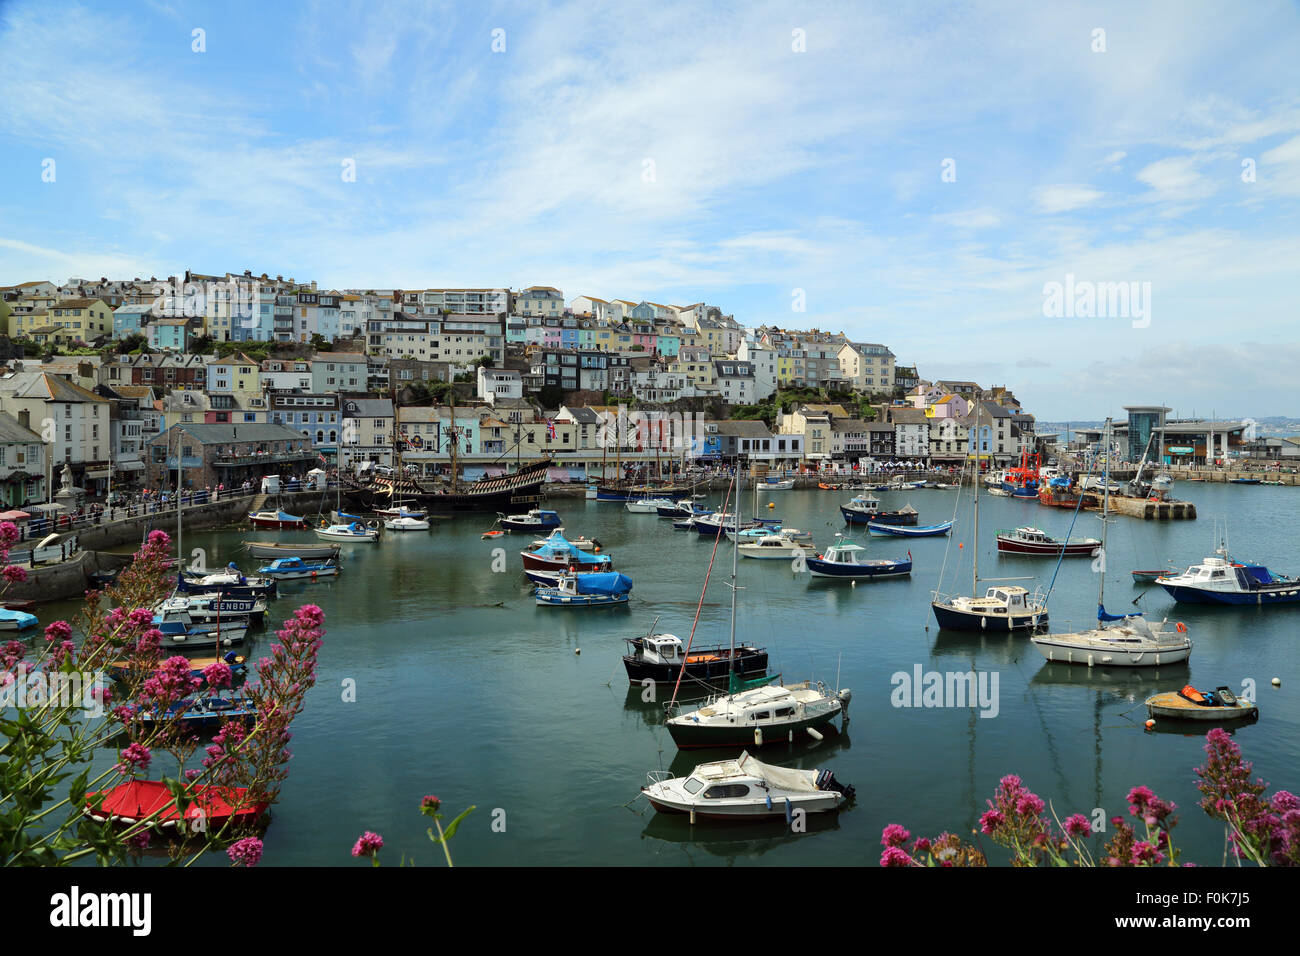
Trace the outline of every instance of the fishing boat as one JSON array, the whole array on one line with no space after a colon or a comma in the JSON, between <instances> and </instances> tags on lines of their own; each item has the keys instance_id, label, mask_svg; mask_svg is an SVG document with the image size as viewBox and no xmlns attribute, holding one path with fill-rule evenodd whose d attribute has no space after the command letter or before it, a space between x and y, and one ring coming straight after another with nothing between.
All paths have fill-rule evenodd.
<instances>
[{"instance_id":1,"label":"fishing boat","mask_svg":"<svg viewBox=\"0 0 1300 956\"><path fill-rule=\"evenodd\" d=\"M940 628L951 630L985 630L1006 631L1037 628L1047 623L1048 615L1045 600L1036 592L1031 595L1023 586L1002 584L988 587L983 595L979 595L978 547L971 550L972 564L972 587L969 595L945 594L938 590L932 593L931 609ZM968 462L972 464L973 537L979 542L979 503L981 486L988 488L992 494L1001 491L1001 487L990 487L987 480L980 480L978 453L968 453L962 467L963 474ZM959 502L962 489L960 477L956 485ZM975 426L979 429L979 406L977 402Z\"/></svg>"},{"instance_id":2,"label":"fishing boat","mask_svg":"<svg viewBox=\"0 0 1300 956\"><path fill-rule=\"evenodd\" d=\"M1150 716L1182 720L1205 721L1224 721L1258 717L1258 707L1253 701L1240 699L1226 686L1220 686L1213 691L1201 692L1188 684L1178 691L1156 694L1145 701Z\"/></svg>"},{"instance_id":3,"label":"fishing boat","mask_svg":"<svg viewBox=\"0 0 1300 956\"><path fill-rule=\"evenodd\" d=\"M244 596L238 597L217 592L195 594L176 593L155 605L154 610L165 617L170 613L185 612L194 623L215 623L219 621L231 622L242 620L252 624L263 624L268 604L264 597Z\"/></svg>"},{"instance_id":4,"label":"fishing boat","mask_svg":"<svg viewBox=\"0 0 1300 956\"><path fill-rule=\"evenodd\" d=\"M308 560L322 560L339 557L340 549L339 545L321 544L323 545L251 541L243 541L244 547L252 557L267 560L272 560L284 557L296 556Z\"/></svg>"},{"instance_id":5,"label":"fishing boat","mask_svg":"<svg viewBox=\"0 0 1300 956\"><path fill-rule=\"evenodd\" d=\"M757 482L756 487L758 491L771 491L790 490L794 488L795 482L793 478L774 481L761 481Z\"/></svg>"},{"instance_id":6,"label":"fishing boat","mask_svg":"<svg viewBox=\"0 0 1300 956\"><path fill-rule=\"evenodd\" d=\"M251 513L248 516L253 526L257 528L284 530L306 528L307 524L305 517L293 515L280 510Z\"/></svg>"},{"instance_id":7,"label":"fishing boat","mask_svg":"<svg viewBox=\"0 0 1300 956\"><path fill-rule=\"evenodd\" d=\"M790 824L796 811L803 813L834 812L854 798L855 788L839 783L830 770L807 770L780 768L762 763L744 751L738 758L699 764L684 778L670 777L666 771L652 771L647 775L649 783L641 789L652 806L661 813L684 813L696 818L736 820L781 819Z\"/></svg>"},{"instance_id":8,"label":"fishing boat","mask_svg":"<svg viewBox=\"0 0 1300 956\"><path fill-rule=\"evenodd\" d=\"M997 551L1001 553L1042 556L1095 556L1102 543L1098 538L1078 538L1072 537L1064 541L1054 539L1039 529L1027 526L1012 530L1002 529L996 533Z\"/></svg>"},{"instance_id":9,"label":"fishing boat","mask_svg":"<svg viewBox=\"0 0 1300 956\"><path fill-rule=\"evenodd\" d=\"M179 721L182 726L197 730L215 730L228 721L249 725L256 723L258 713L256 703L251 696L243 694L232 694L228 696L217 695L188 697L168 705L161 713L152 707L142 707L135 716L145 727L164 722Z\"/></svg>"},{"instance_id":10,"label":"fishing boat","mask_svg":"<svg viewBox=\"0 0 1300 956\"><path fill-rule=\"evenodd\" d=\"M1002 490L1010 492L1013 497L1032 498L1038 497L1040 482L1039 466L1040 462L1038 454L1031 455L1027 449L1022 451L1020 464L1006 469L1003 475L1001 486Z\"/></svg>"},{"instance_id":11,"label":"fishing boat","mask_svg":"<svg viewBox=\"0 0 1300 956\"><path fill-rule=\"evenodd\" d=\"M907 559L866 559L866 549L837 535L836 543L827 548L825 553L807 557L806 561L809 572L815 577L855 580L910 575L912 568L912 557L909 550Z\"/></svg>"},{"instance_id":12,"label":"fishing boat","mask_svg":"<svg viewBox=\"0 0 1300 956\"><path fill-rule=\"evenodd\" d=\"M903 537L910 538L914 537L945 536L949 534L955 522L950 520L940 524L923 526L911 527L880 523L873 521L868 523L868 530L870 534L878 536Z\"/></svg>"},{"instance_id":13,"label":"fishing boat","mask_svg":"<svg viewBox=\"0 0 1300 956\"><path fill-rule=\"evenodd\" d=\"M710 509L698 505L692 497L676 501L666 506L659 506L656 510L659 517L667 517L679 519L685 517L692 517L710 513Z\"/></svg>"},{"instance_id":14,"label":"fishing boat","mask_svg":"<svg viewBox=\"0 0 1300 956\"><path fill-rule=\"evenodd\" d=\"M598 572L590 573L562 571L557 573L555 586L538 586L535 596L537 605L572 607L605 606L628 603L633 580L619 572Z\"/></svg>"},{"instance_id":15,"label":"fishing boat","mask_svg":"<svg viewBox=\"0 0 1300 956\"><path fill-rule=\"evenodd\" d=\"M258 568L258 573L279 581L308 579L313 580L323 577L337 576L340 571L340 565L336 560L314 561L306 561L297 556L277 559L267 566Z\"/></svg>"},{"instance_id":16,"label":"fishing boat","mask_svg":"<svg viewBox=\"0 0 1300 956\"><path fill-rule=\"evenodd\" d=\"M522 514L502 515L498 523L503 530L514 532L530 532L535 533L561 527L561 520L557 511L542 509L531 509L527 512Z\"/></svg>"},{"instance_id":17,"label":"fishing boat","mask_svg":"<svg viewBox=\"0 0 1300 956\"><path fill-rule=\"evenodd\" d=\"M1228 479L1229 483L1252 485L1257 485L1261 483L1261 479L1259 478L1236 477Z\"/></svg>"},{"instance_id":18,"label":"fishing boat","mask_svg":"<svg viewBox=\"0 0 1300 956\"><path fill-rule=\"evenodd\" d=\"M848 503L839 506L845 521L851 525L867 525L871 523L913 526L918 523L918 512L910 504L896 511L879 511L879 500L869 495L854 496Z\"/></svg>"},{"instance_id":19,"label":"fishing boat","mask_svg":"<svg viewBox=\"0 0 1300 956\"><path fill-rule=\"evenodd\" d=\"M37 616L28 612L6 608L0 608L0 631L20 631L38 625L38 620Z\"/></svg>"},{"instance_id":20,"label":"fishing boat","mask_svg":"<svg viewBox=\"0 0 1300 956\"><path fill-rule=\"evenodd\" d=\"M184 811L178 809L177 802L167 782L147 780L129 780L110 789L88 793L85 798L84 815L96 823L110 821L116 824L133 825L148 820L157 828L187 834L201 825L204 829L221 827L233 821L253 823L268 809L269 801L253 802L248 795L248 788L211 784L188 784L183 799Z\"/></svg>"},{"instance_id":21,"label":"fishing boat","mask_svg":"<svg viewBox=\"0 0 1300 956\"><path fill-rule=\"evenodd\" d=\"M346 524L338 523L315 529L315 533L320 539L354 543L373 543L377 541L380 533L378 528L368 527L358 520Z\"/></svg>"},{"instance_id":22,"label":"fishing boat","mask_svg":"<svg viewBox=\"0 0 1300 956\"><path fill-rule=\"evenodd\" d=\"M809 541L799 541L784 533L769 534L738 544L738 551L742 557L753 559L765 559L790 560L802 556L806 557L808 551L815 551L815 546Z\"/></svg>"},{"instance_id":23,"label":"fishing boat","mask_svg":"<svg viewBox=\"0 0 1300 956\"><path fill-rule=\"evenodd\" d=\"M554 532L538 546L520 553L525 570L556 571L569 569L588 572L600 572L612 570L612 559L610 555L593 553L584 550L566 539L558 532Z\"/></svg>"},{"instance_id":24,"label":"fishing boat","mask_svg":"<svg viewBox=\"0 0 1300 956\"><path fill-rule=\"evenodd\" d=\"M686 683L715 683L728 681L733 671L743 679L766 675L768 656L766 649L746 644L733 648L722 646L704 648L686 653L680 638L670 633L651 634L641 637L624 639L630 648L623 660L630 684L641 685L648 681L658 684L676 683L679 679Z\"/></svg>"},{"instance_id":25,"label":"fishing boat","mask_svg":"<svg viewBox=\"0 0 1300 956\"><path fill-rule=\"evenodd\" d=\"M215 656L190 658L191 670L190 677L202 679L204 670L219 661L225 663L230 668L232 679L246 674L247 657L231 651L220 657ZM134 659L113 661L106 666L109 676L117 680L126 681L134 671L142 680L152 675L155 669L153 664L146 664Z\"/></svg>"},{"instance_id":26,"label":"fishing boat","mask_svg":"<svg viewBox=\"0 0 1300 956\"><path fill-rule=\"evenodd\" d=\"M1291 576L1273 574L1264 565L1232 562L1225 548L1220 548L1216 554L1205 558L1201 564L1191 566L1185 572L1155 579L1157 584L1162 587L1179 603L1202 604L1267 606L1300 602L1300 581Z\"/></svg>"},{"instance_id":27,"label":"fishing boat","mask_svg":"<svg viewBox=\"0 0 1300 956\"><path fill-rule=\"evenodd\" d=\"M1179 663L1188 660L1193 646L1185 625L1180 621L1171 629L1167 620L1156 623L1146 620L1140 613L1113 615L1106 612L1104 604L1105 574L1098 574L1099 583L1096 627L1082 631L1034 635L1030 639L1047 660L1074 664L1140 667ZM1104 482L1102 522L1102 554L1108 537L1109 473L1108 462ZM1105 427L1105 447L1109 449L1111 421L1108 417Z\"/></svg>"},{"instance_id":28,"label":"fishing boat","mask_svg":"<svg viewBox=\"0 0 1300 956\"><path fill-rule=\"evenodd\" d=\"M228 621L202 623L194 621L185 611L170 610L164 613L156 613L153 620L154 626L162 635L160 643L162 647L177 647L181 648L198 647L231 646L240 644L244 641L248 628L246 620L235 619Z\"/></svg>"},{"instance_id":29,"label":"fishing boat","mask_svg":"<svg viewBox=\"0 0 1300 956\"><path fill-rule=\"evenodd\" d=\"M1038 497L1039 504L1043 506L1065 508L1074 510L1080 507L1095 508L1098 503L1095 495L1072 491L1072 482L1069 476L1061 475L1049 479L1040 486Z\"/></svg>"}]
</instances>

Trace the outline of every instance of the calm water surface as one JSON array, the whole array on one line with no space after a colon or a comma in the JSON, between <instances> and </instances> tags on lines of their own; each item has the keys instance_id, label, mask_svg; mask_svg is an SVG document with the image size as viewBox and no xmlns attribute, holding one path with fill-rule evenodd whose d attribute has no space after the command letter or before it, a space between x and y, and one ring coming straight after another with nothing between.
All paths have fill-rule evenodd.
<instances>
[{"instance_id":1,"label":"calm water surface","mask_svg":"<svg viewBox=\"0 0 1300 956\"><path fill-rule=\"evenodd\" d=\"M970 831L1001 776L1014 771L1064 815L1097 807L1127 816L1124 795L1144 783L1182 808L1175 839L1190 861L1218 863L1223 831L1198 809L1193 768L1203 760L1200 732L1145 732L1143 699L1156 691L1257 681L1262 719L1235 734L1257 774L1276 787L1300 788L1296 645L1300 607L1254 610L1177 608L1162 590L1135 588L1127 572L1135 568L1184 567L1213 551L1214 518L1228 519L1233 553L1286 573L1299 573L1300 489L1180 483L1175 493L1197 502L1200 520L1176 523L1113 518L1106 580L1108 610L1137 608L1187 623L1196 645L1189 665L1153 671L1048 665L1024 636L937 632L927 606L948 550L945 589L970 590L968 495L953 539L865 540L874 557L915 556L912 577L853 586L795 575L787 562L741 560L737 638L767 646L772 668L793 681L813 677L853 689L849 731L816 744L762 748L766 762L829 768L857 789L857 805L794 836L779 824L697 825L653 813L636 795L650 769L681 771L728 754L705 750L681 757L661 724L662 707L629 690L621 659L624 639L657 627L687 638L712 543L614 503L554 500L569 533L597 537L635 584L629 608L573 610L535 606L519 570L525 535L482 542L488 518L442 521L430 533L387 534L377 546L345 545L344 574L328 582L285 584L270 616L279 622L300 603L319 603L327 619L318 680L295 727L290 775L266 835L265 862L276 865L340 865L363 829L383 834L386 861L438 865L442 854L427 838L418 803L427 792L441 797L450 816L472 803L477 807L452 844L459 864L874 864L883 825L900 821L918 835ZM919 666L928 671L989 671L998 674L998 714L984 719L975 708L894 708L890 675ZM997 557L992 531L1027 524L1064 536L1073 514L1022 500L981 497L980 575L1051 579L1054 560ZM847 492L765 492L761 504L826 547L843 527L837 508ZM1064 561L1050 601L1054 631L1088 625L1095 609L1098 577L1086 558ZM730 545L723 542L701 615L695 641L725 643L728 637ZM954 491L879 493L884 509L914 504L924 525L953 517ZM250 530L187 533L184 548L206 547L210 562L258 565L239 549ZM1098 518L1081 513L1074 534L1101 536ZM269 652L273 628L243 650L255 658ZM509 570L492 572L494 548L504 548ZM356 681L356 702L343 701L347 680ZM283 533L279 540L315 540L309 533Z\"/></svg>"}]
</instances>

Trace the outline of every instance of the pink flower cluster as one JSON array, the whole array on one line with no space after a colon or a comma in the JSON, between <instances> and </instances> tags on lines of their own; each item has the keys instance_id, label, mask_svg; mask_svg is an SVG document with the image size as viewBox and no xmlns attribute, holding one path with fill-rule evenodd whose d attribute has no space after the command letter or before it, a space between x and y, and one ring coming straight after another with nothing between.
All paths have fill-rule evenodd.
<instances>
[{"instance_id":1,"label":"pink flower cluster","mask_svg":"<svg viewBox=\"0 0 1300 956\"><path fill-rule=\"evenodd\" d=\"M149 749L139 742L133 742L121 751L119 755L119 762L114 769L119 773L126 774L138 769L143 770L147 769L151 761L152 755Z\"/></svg>"},{"instance_id":2,"label":"pink flower cluster","mask_svg":"<svg viewBox=\"0 0 1300 956\"><path fill-rule=\"evenodd\" d=\"M382 837L374 832L366 831L358 840L352 849L352 856L357 857L368 856L373 858L384 845Z\"/></svg>"},{"instance_id":3,"label":"pink flower cluster","mask_svg":"<svg viewBox=\"0 0 1300 956\"><path fill-rule=\"evenodd\" d=\"M255 837L248 837L237 841L227 848L227 855L234 864L249 867L254 866L261 860L263 849L263 844L261 840Z\"/></svg>"},{"instance_id":4,"label":"pink flower cluster","mask_svg":"<svg viewBox=\"0 0 1300 956\"><path fill-rule=\"evenodd\" d=\"M191 676L192 667L188 658L177 654L163 662L152 677L145 681L141 689L141 700L146 703L151 703L160 708L164 708L182 699L192 691L201 686L201 680Z\"/></svg>"},{"instance_id":5,"label":"pink flower cluster","mask_svg":"<svg viewBox=\"0 0 1300 956\"><path fill-rule=\"evenodd\" d=\"M1268 786L1261 780L1252 778L1252 764L1243 760L1240 748L1226 731L1216 728L1208 732L1205 747L1207 763L1195 770L1199 778L1198 788L1204 797L1199 804L1207 814L1229 824L1234 854L1281 866L1300 866L1300 801L1288 791L1279 790L1270 801L1263 796Z\"/></svg>"}]
</instances>

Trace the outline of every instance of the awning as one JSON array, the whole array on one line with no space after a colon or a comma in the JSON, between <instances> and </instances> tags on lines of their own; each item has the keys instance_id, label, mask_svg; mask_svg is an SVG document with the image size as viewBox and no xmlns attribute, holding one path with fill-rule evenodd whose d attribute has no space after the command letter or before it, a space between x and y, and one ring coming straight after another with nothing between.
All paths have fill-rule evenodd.
<instances>
[{"instance_id":1,"label":"awning","mask_svg":"<svg viewBox=\"0 0 1300 956\"><path fill-rule=\"evenodd\" d=\"M120 462L116 464L116 470L129 472L145 470L145 464L138 460L129 460Z\"/></svg>"},{"instance_id":2,"label":"awning","mask_svg":"<svg viewBox=\"0 0 1300 956\"><path fill-rule=\"evenodd\" d=\"M110 474L109 470L106 468L93 470L89 469L85 472L85 477L89 479L108 478Z\"/></svg>"},{"instance_id":3,"label":"awning","mask_svg":"<svg viewBox=\"0 0 1300 956\"><path fill-rule=\"evenodd\" d=\"M27 512L16 510L12 510L0 513L0 520L13 521L21 520L30 518L32 516Z\"/></svg>"}]
</instances>

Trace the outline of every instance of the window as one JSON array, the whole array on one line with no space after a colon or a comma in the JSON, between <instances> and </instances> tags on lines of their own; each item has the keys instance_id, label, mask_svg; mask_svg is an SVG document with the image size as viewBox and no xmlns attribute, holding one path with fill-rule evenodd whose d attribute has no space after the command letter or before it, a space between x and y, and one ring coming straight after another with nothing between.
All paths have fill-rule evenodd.
<instances>
[{"instance_id":1,"label":"window","mask_svg":"<svg viewBox=\"0 0 1300 956\"><path fill-rule=\"evenodd\" d=\"M705 799L717 799L736 798L748 796L750 791L748 786L743 784L732 784L728 785L716 785L709 788L705 791L703 795Z\"/></svg>"}]
</instances>

